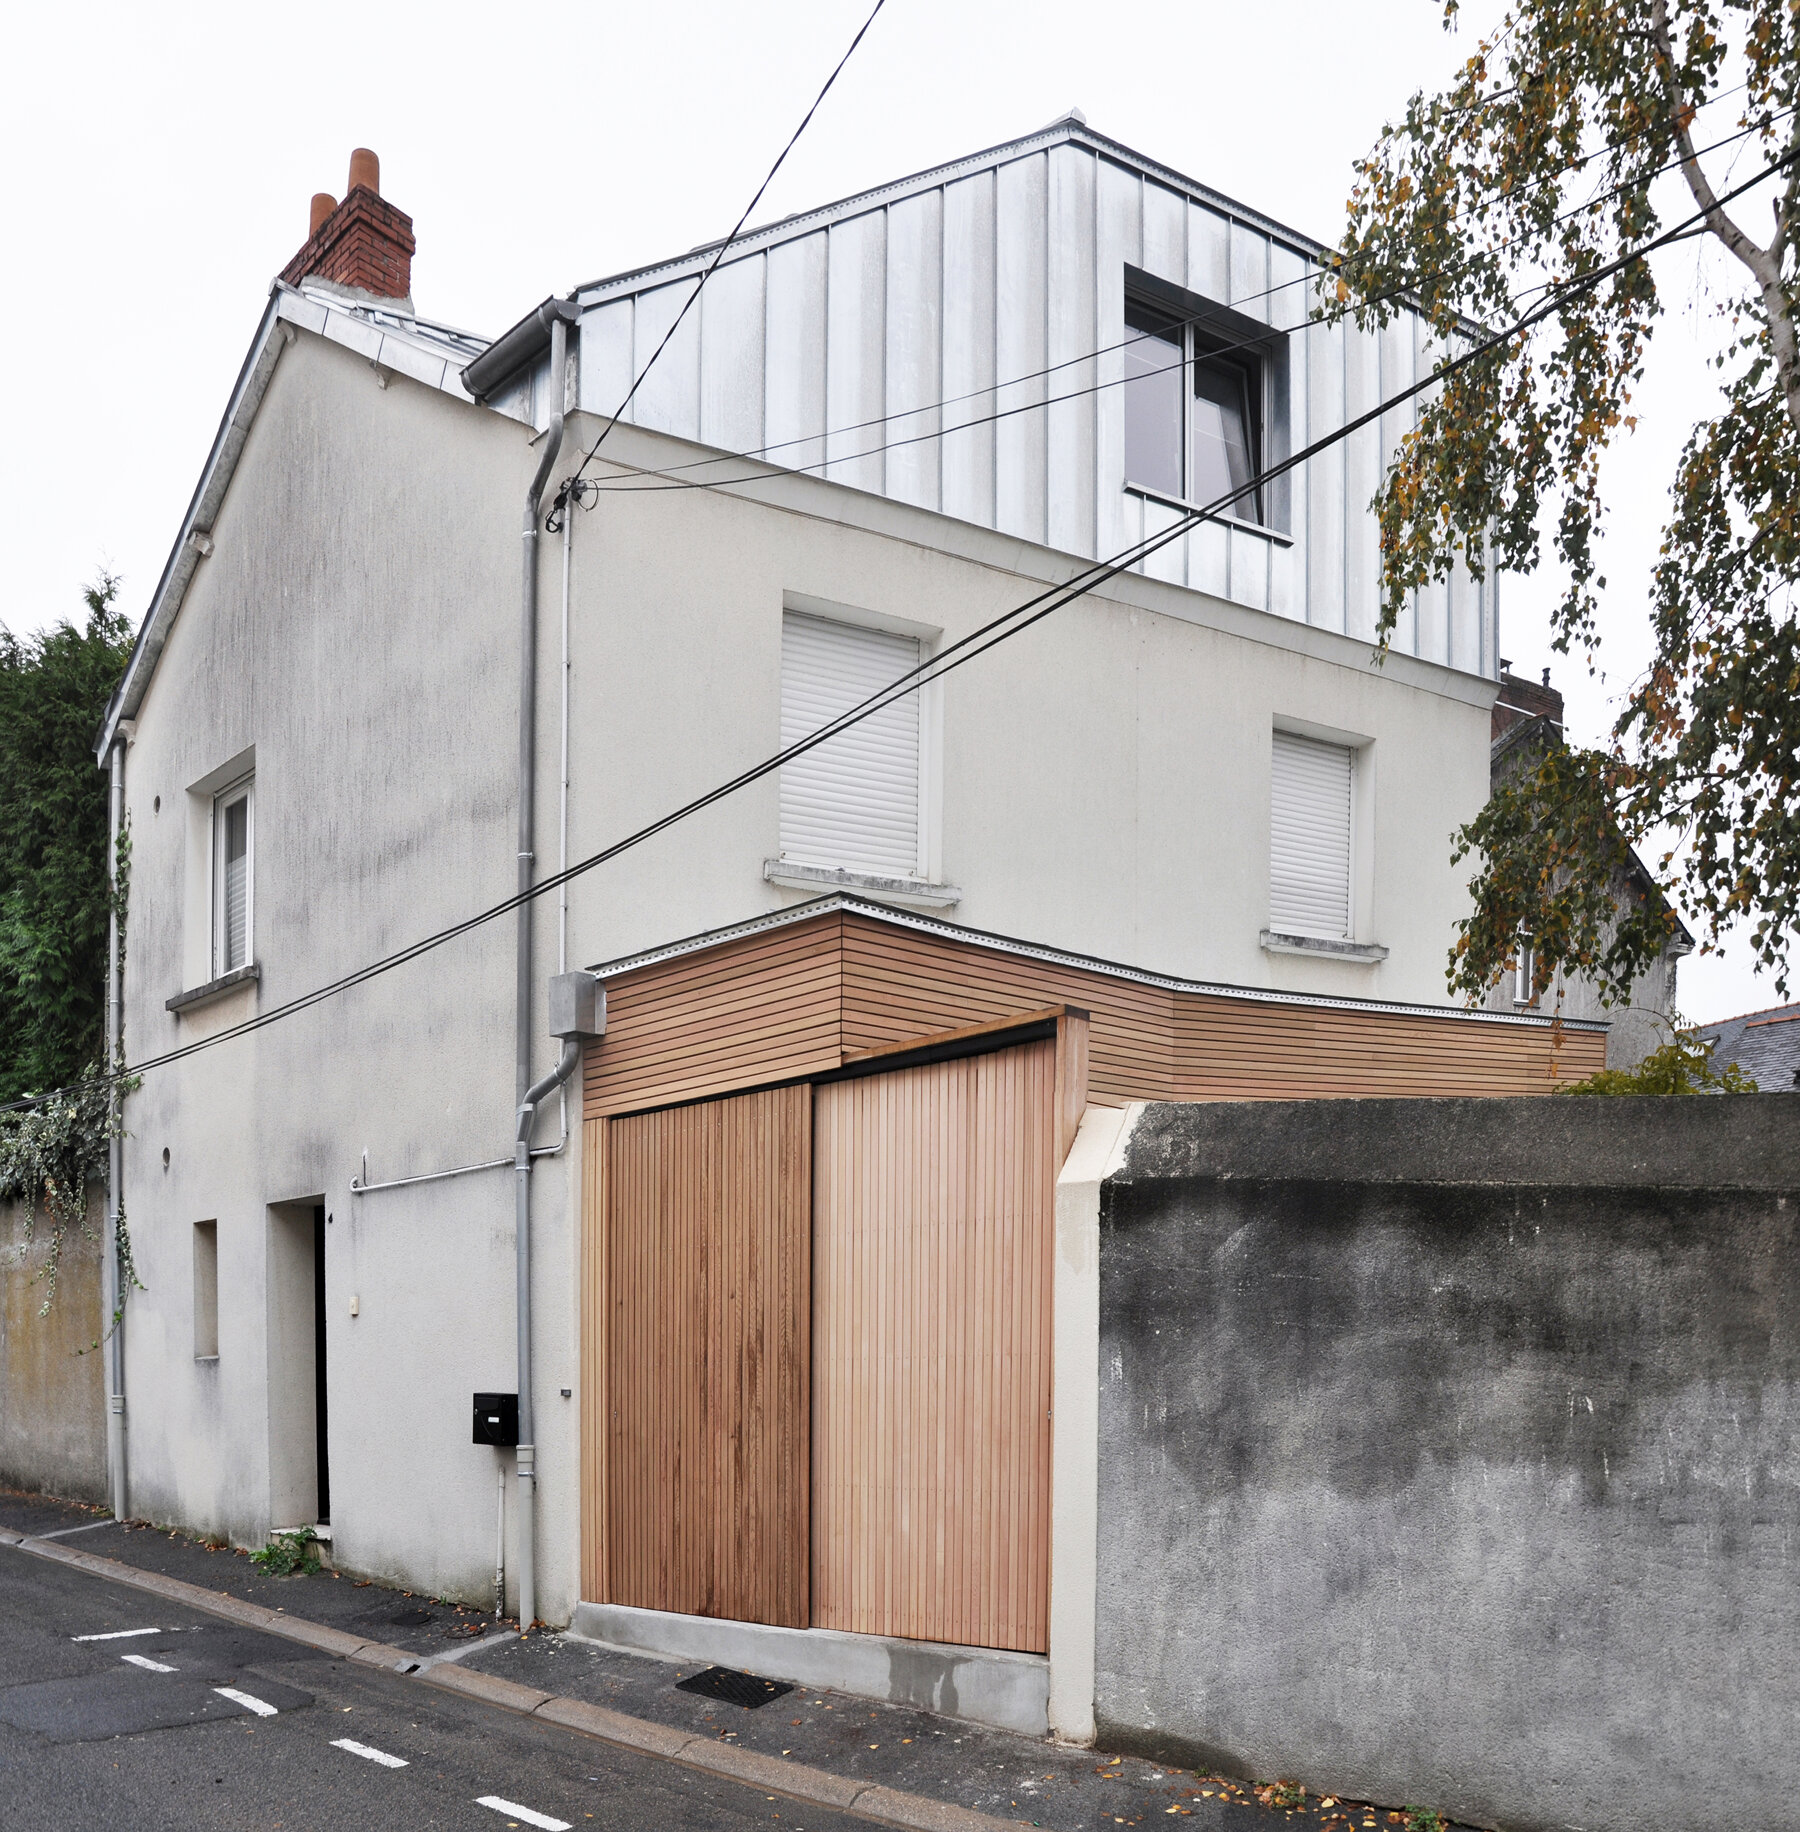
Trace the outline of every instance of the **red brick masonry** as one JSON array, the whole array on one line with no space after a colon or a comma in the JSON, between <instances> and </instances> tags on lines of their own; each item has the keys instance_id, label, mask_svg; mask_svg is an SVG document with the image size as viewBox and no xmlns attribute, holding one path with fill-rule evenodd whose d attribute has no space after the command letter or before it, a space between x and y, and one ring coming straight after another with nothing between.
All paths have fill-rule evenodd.
<instances>
[{"instance_id":1,"label":"red brick masonry","mask_svg":"<svg viewBox=\"0 0 1800 1832\"><path fill-rule=\"evenodd\" d=\"M410 262L416 246L411 219L366 186L356 186L280 273L280 280L294 285L313 275L340 285L361 289L381 298L403 299L410 294Z\"/></svg>"}]
</instances>

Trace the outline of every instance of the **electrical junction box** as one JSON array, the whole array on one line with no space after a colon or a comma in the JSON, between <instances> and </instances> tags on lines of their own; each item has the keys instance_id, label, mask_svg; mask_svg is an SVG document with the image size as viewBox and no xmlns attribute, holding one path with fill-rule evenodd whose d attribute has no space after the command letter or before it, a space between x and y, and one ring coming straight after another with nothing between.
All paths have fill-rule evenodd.
<instances>
[{"instance_id":1,"label":"electrical junction box","mask_svg":"<svg viewBox=\"0 0 1800 1832\"><path fill-rule=\"evenodd\" d=\"M603 1035L606 1028L605 990L597 976L583 971L553 975L549 982L549 1033L560 1040L589 1039Z\"/></svg>"},{"instance_id":2,"label":"electrical junction box","mask_svg":"<svg viewBox=\"0 0 1800 1832\"><path fill-rule=\"evenodd\" d=\"M518 1402L516 1393L478 1393L473 1394L473 1443L515 1448L518 1443Z\"/></svg>"}]
</instances>

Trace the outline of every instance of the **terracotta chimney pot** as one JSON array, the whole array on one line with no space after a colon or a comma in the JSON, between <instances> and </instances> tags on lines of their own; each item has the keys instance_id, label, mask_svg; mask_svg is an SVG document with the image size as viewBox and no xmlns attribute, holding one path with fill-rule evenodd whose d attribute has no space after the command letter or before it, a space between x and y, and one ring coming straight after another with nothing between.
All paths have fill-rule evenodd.
<instances>
[{"instance_id":1,"label":"terracotta chimney pot","mask_svg":"<svg viewBox=\"0 0 1800 1832\"><path fill-rule=\"evenodd\" d=\"M283 282L296 286L310 277L378 299L402 302L410 310L410 265L416 246L411 219L379 194L379 162L374 152L360 147L351 153L348 191L341 202L322 192L312 197L308 240L279 275Z\"/></svg>"}]
</instances>

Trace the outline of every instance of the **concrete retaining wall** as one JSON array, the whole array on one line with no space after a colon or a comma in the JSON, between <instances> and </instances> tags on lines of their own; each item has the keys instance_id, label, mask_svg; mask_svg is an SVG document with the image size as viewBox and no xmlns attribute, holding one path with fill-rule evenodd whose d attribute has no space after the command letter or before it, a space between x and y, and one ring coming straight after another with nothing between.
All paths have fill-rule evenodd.
<instances>
[{"instance_id":1,"label":"concrete retaining wall","mask_svg":"<svg viewBox=\"0 0 1800 1832\"><path fill-rule=\"evenodd\" d=\"M64 1237L57 1293L47 1316L38 1316L49 1289L43 1278L53 1230L40 1210L28 1240L24 1207L15 1203L0 1205L0 1485L102 1502L107 1500L103 1353L80 1353L100 1338L102 1321L101 1244L103 1197L97 1188L89 1191L88 1234L71 1228Z\"/></svg>"},{"instance_id":2,"label":"concrete retaining wall","mask_svg":"<svg viewBox=\"0 0 1800 1832\"><path fill-rule=\"evenodd\" d=\"M1800 1158L1800 1098L1379 1102L1144 1107L1100 1196L1100 1421L1096 1715L1102 1742L1395 1802L1430 1804L1471 1822L1511 1828L1720 1828L1793 1822L1800 1703Z\"/></svg>"}]
</instances>

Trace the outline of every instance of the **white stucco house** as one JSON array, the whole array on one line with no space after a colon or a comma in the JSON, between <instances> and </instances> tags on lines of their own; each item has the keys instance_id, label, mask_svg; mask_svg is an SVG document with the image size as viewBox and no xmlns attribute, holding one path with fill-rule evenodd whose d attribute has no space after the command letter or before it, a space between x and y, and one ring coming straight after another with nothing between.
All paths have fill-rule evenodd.
<instances>
[{"instance_id":1,"label":"white stucco house","mask_svg":"<svg viewBox=\"0 0 1800 1832\"><path fill-rule=\"evenodd\" d=\"M271 292L97 747L132 835L122 1020L127 1057L152 1065L128 1100L117 1182L141 1271L112 1363L114 1495L130 1513L259 1544L274 1527L325 1525L340 1564L438 1594L487 1594L505 1488L507 1596L547 1622L663 1648L760 1626L792 1643L717 1642L725 1657L815 1676L891 1640L994 1652L995 1719L1080 1730L1082 1525L1096 1475L1081 1391L1085 1273L1050 1266L1053 1184L1083 1111L1150 1095L1528 1090L1595 1065L1604 1027L1446 1006L1444 959L1465 901L1448 838L1486 800L1499 633L1493 580L1423 592L1376 666L1377 530L1367 505L1408 408L1272 478L1271 469L1426 372L1425 330L1403 316L1381 336L1308 322L1316 243L1070 119L1037 133L747 234L730 249L617 423L609 421L715 257L705 248L550 299L493 343L420 317L408 296L412 231L360 153L346 200L317 199L312 236ZM911 1381L921 1417L952 1376L895 1354L861 1374L831 1346L981 1295L982 1282L901 1257L872 1272L847 1164L881 1161L884 1192L938 1177L977 1109L1016 1143L1018 1314L980 1313L1023 1397L952 1452L1019 1485L1013 1539L917 1572L906 1599L870 1602L831 1498L883 1489L881 1428L846 1429L868 1382ZM739 776L915 668L932 677L854 726L565 883L518 910L459 927ZM598 975L605 1013L566 1021L568 1080L537 1100L525 1177L514 1154L522 1085L559 1065L547 989L577 969ZM907 1143L858 1107L886 1081L956 1123ZM985 652L970 637L1016 606L1061 607ZM448 930L442 944L313 1002L309 995ZM1140 558L1141 543L1236 491L1229 506ZM769 1246L755 1271L720 1272L744 1240Z\"/></svg>"}]
</instances>

